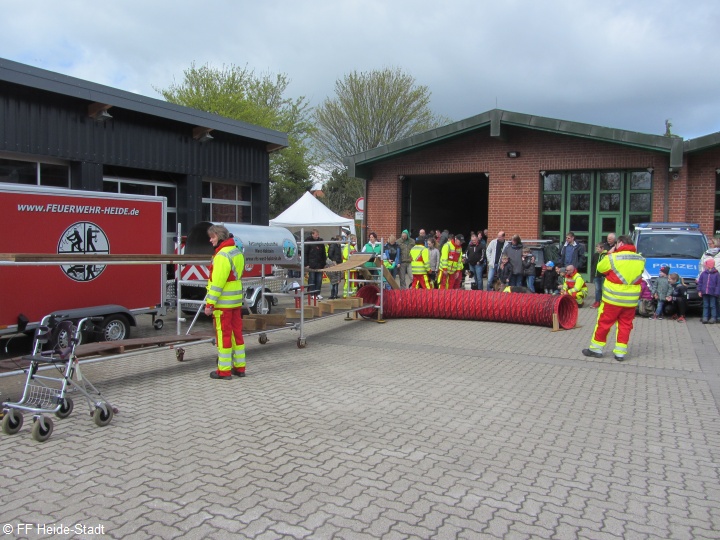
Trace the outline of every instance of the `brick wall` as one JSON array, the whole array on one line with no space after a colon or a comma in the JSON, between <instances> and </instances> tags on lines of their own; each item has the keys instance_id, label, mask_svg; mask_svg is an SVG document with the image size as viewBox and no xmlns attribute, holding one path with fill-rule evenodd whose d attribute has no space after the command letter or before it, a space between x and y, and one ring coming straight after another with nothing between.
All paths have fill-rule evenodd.
<instances>
[{"instance_id":1,"label":"brick wall","mask_svg":"<svg viewBox=\"0 0 720 540\"><path fill-rule=\"evenodd\" d=\"M720 148L716 147L705 152L694 154L689 154L688 159L687 174L690 180L687 186L687 221L696 222L700 224L702 230L709 236L719 236L714 230L716 169L720 168Z\"/></svg>"},{"instance_id":2,"label":"brick wall","mask_svg":"<svg viewBox=\"0 0 720 540\"><path fill-rule=\"evenodd\" d=\"M652 220L664 220L667 205L667 219L671 221L693 220L701 223L704 231L711 231L714 207L715 168L720 167L720 149L690 156L690 162L679 171L676 180L668 172L669 154L577 137L510 126L502 126L502 140L490 137L488 128L382 162L373 167L366 198L367 227L385 238L400 231L401 185L398 176L469 173L489 173L489 207L488 226L491 236L499 229L518 234L522 237L537 238L540 232L540 171L645 169L650 167L654 169ZM508 151L520 151L520 158L507 158ZM670 187L666 197L666 183Z\"/></svg>"}]
</instances>

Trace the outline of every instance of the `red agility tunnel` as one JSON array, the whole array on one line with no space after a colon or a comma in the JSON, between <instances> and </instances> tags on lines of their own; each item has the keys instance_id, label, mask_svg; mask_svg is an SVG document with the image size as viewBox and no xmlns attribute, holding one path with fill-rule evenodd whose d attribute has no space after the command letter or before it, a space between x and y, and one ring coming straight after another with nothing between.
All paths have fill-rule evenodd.
<instances>
[{"instance_id":1,"label":"red agility tunnel","mask_svg":"<svg viewBox=\"0 0 720 540\"><path fill-rule=\"evenodd\" d=\"M578 303L570 296L541 294L490 292L472 290L418 289L384 291L383 318L433 318L517 323L553 327L553 314L556 314L560 328L569 329L575 326L578 314ZM378 304L379 289L372 285L365 285L358 290L357 296L363 298L365 304ZM377 308L367 308L358 312L365 317L377 317Z\"/></svg>"}]
</instances>

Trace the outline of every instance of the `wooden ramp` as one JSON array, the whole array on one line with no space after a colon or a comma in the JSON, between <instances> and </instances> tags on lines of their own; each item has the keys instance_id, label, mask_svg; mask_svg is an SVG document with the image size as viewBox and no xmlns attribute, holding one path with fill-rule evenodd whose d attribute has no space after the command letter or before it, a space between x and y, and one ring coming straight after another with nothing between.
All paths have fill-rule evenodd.
<instances>
[{"instance_id":1,"label":"wooden ramp","mask_svg":"<svg viewBox=\"0 0 720 540\"><path fill-rule=\"evenodd\" d=\"M101 357L110 357L135 351L149 351L154 348L163 348L180 349L182 345L188 345L213 338L211 335L197 335L183 335L159 336L144 338L138 338L119 341L90 343L77 346L75 352L78 359L85 359ZM12 372L24 369L30 364L22 356L6 359L0 361L0 373Z\"/></svg>"},{"instance_id":2,"label":"wooden ramp","mask_svg":"<svg viewBox=\"0 0 720 540\"><path fill-rule=\"evenodd\" d=\"M198 341L208 336L190 335L159 336L143 338L137 338L118 341L102 342L83 344L76 347L75 353L78 358L83 358L95 356L122 354L134 350L158 347L164 347Z\"/></svg>"}]
</instances>

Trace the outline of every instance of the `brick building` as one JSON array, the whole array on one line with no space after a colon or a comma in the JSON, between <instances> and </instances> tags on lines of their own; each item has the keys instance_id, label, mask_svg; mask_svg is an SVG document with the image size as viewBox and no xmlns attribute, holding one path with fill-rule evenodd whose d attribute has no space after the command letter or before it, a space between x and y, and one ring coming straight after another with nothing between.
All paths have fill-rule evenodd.
<instances>
[{"instance_id":1,"label":"brick building","mask_svg":"<svg viewBox=\"0 0 720 540\"><path fill-rule=\"evenodd\" d=\"M557 240L572 229L579 240L591 246L611 232L623 233L631 230L633 224L644 221L696 221L709 236L720 232L720 132L686 141L678 137L659 136L541 117L495 109L471 118L346 158L350 174L366 180L364 232L374 231L385 238L406 228L414 234L421 228L444 229L465 234L488 227L492 238L499 228L523 238L549 238Z\"/></svg>"}]
</instances>

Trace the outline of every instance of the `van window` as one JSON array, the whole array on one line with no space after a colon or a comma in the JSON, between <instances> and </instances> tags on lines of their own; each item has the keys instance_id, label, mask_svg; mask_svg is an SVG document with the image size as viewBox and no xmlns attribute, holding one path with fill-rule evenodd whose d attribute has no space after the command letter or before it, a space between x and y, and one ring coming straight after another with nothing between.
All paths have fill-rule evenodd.
<instances>
[{"instance_id":1,"label":"van window","mask_svg":"<svg viewBox=\"0 0 720 540\"><path fill-rule=\"evenodd\" d=\"M637 246L637 251L647 258L669 258L700 259L707 248L702 235L696 235L665 233L660 234L641 234L638 239Z\"/></svg>"}]
</instances>

